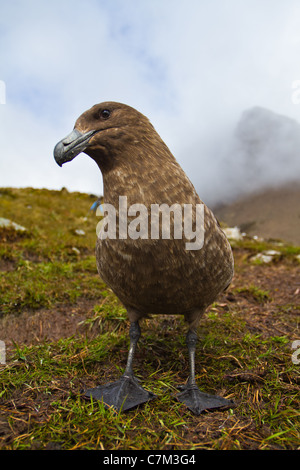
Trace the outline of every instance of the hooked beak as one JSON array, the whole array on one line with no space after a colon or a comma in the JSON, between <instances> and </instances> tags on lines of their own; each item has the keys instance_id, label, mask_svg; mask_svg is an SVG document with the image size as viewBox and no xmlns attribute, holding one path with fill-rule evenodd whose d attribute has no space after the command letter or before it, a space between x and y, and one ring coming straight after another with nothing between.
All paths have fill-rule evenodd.
<instances>
[{"instance_id":1,"label":"hooked beak","mask_svg":"<svg viewBox=\"0 0 300 470\"><path fill-rule=\"evenodd\" d=\"M87 147L91 138L97 131L93 130L86 133L82 133L74 128L72 132L67 136L59 142L56 145L54 149L54 156L55 160L60 167L63 163L68 162L72 160L80 153L84 151Z\"/></svg>"}]
</instances>

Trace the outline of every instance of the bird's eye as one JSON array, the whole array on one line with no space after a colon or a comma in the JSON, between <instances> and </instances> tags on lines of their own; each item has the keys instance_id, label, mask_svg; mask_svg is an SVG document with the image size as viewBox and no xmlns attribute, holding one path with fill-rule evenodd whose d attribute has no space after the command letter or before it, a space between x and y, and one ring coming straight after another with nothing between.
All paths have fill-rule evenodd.
<instances>
[{"instance_id":1,"label":"bird's eye","mask_svg":"<svg viewBox=\"0 0 300 470\"><path fill-rule=\"evenodd\" d=\"M110 110L106 109L102 109L104 110L101 110L99 115L101 119L107 119L109 118L111 113Z\"/></svg>"}]
</instances>

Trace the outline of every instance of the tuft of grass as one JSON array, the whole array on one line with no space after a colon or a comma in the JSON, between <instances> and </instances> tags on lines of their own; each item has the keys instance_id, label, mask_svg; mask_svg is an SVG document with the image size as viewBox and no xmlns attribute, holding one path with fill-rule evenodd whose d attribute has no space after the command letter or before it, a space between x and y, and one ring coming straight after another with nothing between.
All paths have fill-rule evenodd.
<instances>
[{"instance_id":1,"label":"tuft of grass","mask_svg":"<svg viewBox=\"0 0 300 470\"><path fill-rule=\"evenodd\" d=\"M256 301L260 303L265 303L263 302L271 301L272 299L270 295L269 291L264 290L254 285L249 285L251 286L239 287L241 288L236 288L232 291L235 293L239 293L249 295Z\"/></svg>"}]
</instances>

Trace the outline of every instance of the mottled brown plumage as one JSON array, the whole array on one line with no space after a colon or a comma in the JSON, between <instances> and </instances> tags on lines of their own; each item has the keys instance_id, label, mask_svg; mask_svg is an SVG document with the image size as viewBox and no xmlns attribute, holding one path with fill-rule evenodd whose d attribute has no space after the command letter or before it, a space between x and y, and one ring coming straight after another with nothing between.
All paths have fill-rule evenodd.
<instances>
[{"instance_id":1,"label":"mottled brown plumage","mask_svg":"<svg viewBox=\"0 0 300 470\"><path fill-rule=\"evenodd\" d=\"M97 239L96 252L97 266L100 275L115 293L126 307L131 325L131 344L137 343L132 338L137 335L138 321L147 314L183 314L189 325L189 333L187 338L190 354L190 360L193 364L192 350L196 341L195 330L203 312L230 283L233 275L233 258L231 248L215 217L208 207L204 206L204 244L200 250L186 250L186 238L178 239L118 239ZM94 106L79 117L71 134L54 148L56 161L61 164L72 159L79 153L83 151L95 160L103 175L104 201L118 208L120 196L127 196L128 207L135 203L144 204L150 212L151 204L190 204L194 205L202 203L192 184L168 148L157 133L147 118L133 108L119 103L107 102ZM182 399L197 415L202 405L191 405L187 400ZM213 408L218 405L214 404L204 408ZM226 402L221 402L218 406L224 406Z\"/></svg>"}]
</instances>

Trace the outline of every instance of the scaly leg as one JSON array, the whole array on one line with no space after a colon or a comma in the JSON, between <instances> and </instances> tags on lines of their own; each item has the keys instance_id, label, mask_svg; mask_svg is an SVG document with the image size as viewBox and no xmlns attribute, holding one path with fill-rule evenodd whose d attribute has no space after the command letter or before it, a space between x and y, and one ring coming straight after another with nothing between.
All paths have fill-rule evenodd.
<instances>
[{"instance_id":1,"label":"scaly leg","mask_svg":"<svg viewBox=\"0 0 300 470\"><path fill-rule=\"evenodd\" d=\"M234 406L233 405L233 401L225 399L216 395L211 395L200 391L196 383L195 376L195 355L197 339L195 331L189 330L186 337L186 341L188 349L189 357L190 373L187 384L180 389L184 390L176 395L176 397L179 401L185 404L194 414L199 415L203 410Z\"/></svg>"},{"instance_id":2,"label":"scaly leg","mask_svg":"<svg viewBox=\"0 0 300 470\"><path fill-rule=\"evenodd\" d=\"M99 385L98 387L86 390L84 394L85 397L92 397L93 399L102 400L105 405L114 407L118 411L120 410L125 411L155 398L154 394L145 390L138 382L138 381L134 375L132 366L137 343L140 337L141 332L138 321L131 323L129 332L130 340L130 344L126 367L123 375L115 382L104 385Z\"/></svg>"}]
</instances>

